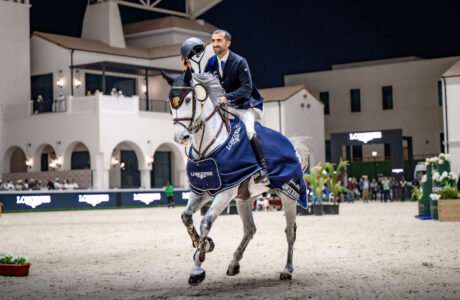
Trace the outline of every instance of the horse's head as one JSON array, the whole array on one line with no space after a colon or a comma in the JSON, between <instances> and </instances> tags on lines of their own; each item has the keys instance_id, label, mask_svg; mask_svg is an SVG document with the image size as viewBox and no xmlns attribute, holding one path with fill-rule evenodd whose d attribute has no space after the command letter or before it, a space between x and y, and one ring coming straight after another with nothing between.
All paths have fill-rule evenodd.
<instances>
[{"instance_id":1,"label":"horse's head","mask_svg":"<svg viewBox=\"0 0 460 300\"><path fill-rule=\"evenodd\" d=\"M199 123L203 106L208 97L205 87L201 84L195 84L192 78L192 73L190 69L188 69L184 74L174 78L163 72L162 74L166 81L170 84L171 88L169 95L169 100L173 117L174 128L175 132L174 140L178 143L185 145L189 144L191 135L196 129Z\"/></svg>"}]
</instances>

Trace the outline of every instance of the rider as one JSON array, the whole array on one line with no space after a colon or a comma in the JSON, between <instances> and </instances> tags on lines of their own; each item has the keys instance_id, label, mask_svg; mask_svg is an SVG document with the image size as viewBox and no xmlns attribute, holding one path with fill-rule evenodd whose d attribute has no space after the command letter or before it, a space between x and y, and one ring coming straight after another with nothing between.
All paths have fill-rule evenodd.
<instances>
[{"instance_id":1,"label":"rider","mask_svg":"<svg viewBox=\"0 0 460 300\"><path fill-rule=\"evenodd\" d=\"M255 180L255 183L260 183L265 185L269 184L268 172L262 146L254 128L255 116L255 108L262 109L262 103L263 99L258 92L256 87L252 83L249 67L246 60L228 49L231 43L231 36L226 30L215 30L212 36L212 44L215 55L210 58L207 63L204 72L210 72L215 74L219 79L226 94L218 99L220 103L228 103L230 110L238 116L245 125L252 149L261 168L259 175ZM191 67L190 58L198 52L204 50L204 43L200 40L196 38L192 38L185 41L181 49L184 68Z\"/></svg>"}]
</instances>

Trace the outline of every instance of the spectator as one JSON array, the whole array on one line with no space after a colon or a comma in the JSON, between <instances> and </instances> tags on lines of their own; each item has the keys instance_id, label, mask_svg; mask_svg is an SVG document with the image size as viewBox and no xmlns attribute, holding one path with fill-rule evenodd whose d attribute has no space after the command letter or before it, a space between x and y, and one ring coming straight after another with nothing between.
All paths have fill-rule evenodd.
<instances>
[{"instance_id":1,"label":"spectator","mask_svg":"<svg viewBox=\"0 0 460 300\"><path fill-rule=\"evenodd\" d=\"M397 177L393 177L395 176L391 177L390 185L391 189L391 201L395 201L398 197L399 198L398 192L399 182L396 178Z\"/></svg>"},{"instance_id":2,"label":"spectator","mask_svg":"<svg viewBox=\"0 0 460 300\"><path fill-rule=\"evenodd\" d=\"M57 189L59 190L63 189L64 185L61 182L59 178L55 178L54 186L56 190Z\"/></svg>"},{"instance_id":3,"label":"spectator","mask_svg":"<svg viewBox=\"0 0 460 300\"><path fill-rule=\"evenodd\" d=\"M15 187L12 181L13 180L9 180L7 183L6 185L5 183L5 189L8 190L15 190Z\"/></svg>"},{"instance_id":4,"label":"spectator","mask_svg":"<svg viewBox=\"0 0 460 300\"><path fill-rule=\"evenodd\" d=\"M362 182L363 200L364 203L367 203L369 198L369 182L367 174L362 177Z\"/></svg>"},{"instance_id":5,"label":"spectator","mask_svg":"<svg viewBox=\"0 0 460 300\"><path fill-rule=\"evenodd\" d=\"M391 201L390 188L390 180L386 177L384 177L382 181L383 193L383 201L388 202L386 201ZM381 201L382 203L382 198Z\"/></svg>"},{"instance_id":6,"label":"spectator","mask_svg":"<svg viewBox=\"0 0 460 300\"><path fill-rule=\"evenodd\" d=\"M54 190L56 189L53 181L49 179L47 184L48 190Z\"/></svg>"},{"instance_id":7,"label":"spectator","mask_svg":"<svg viewBox=\"0 0 460 300\"><path fill-rule=\"evenodd\" d=\"M23 182L22 179L18 179L15 186L15 190L23 190L24 188Z\"/></svg>"},{"instance_id":8,"label":"spectator","mask_svg":"<svg viewBox=\"0 0 460 300\"><path fill-rule=\"evenodd\" d=\"M37 190L41 190L42 188L42 181L40 180L38 180L36 184L34 189Z\"/></svg>"},{"instance_id":9,"label":"spectator","mask_svg":"<svg viewBox=\"0 0 460 300\"><path fill-rule=\"evenodd\" d=\"M401 200L404 201L405 201L406 197L407 183L407 182L404 177L403 177L399 184L401 189Z\"/></svg>"},{"instance_id":10,"label":"spectator","mask_svg":"<svg viewBox=\"0 0 460 300\"><path fill-rule=\"evenodd\" d=\"M420 184L418 179L417 176L414 176L413 181L412 179L412 184L413 188L419 188Z\"/></svg>"},{"instance_id":11,"label":"spectator","mask_svg":"<svg viewBox=\"0 0 460 300\"><path fill-rule=\"evenodd\" d=\"M64 181L63 189L68 190L73 190L73 185L69 182L71 181L67 179L67 180Z\"/></svg>"},{"instance_id":12,"label":"spectator","mask_svg":"<svg viewBox=\"0 0 460 300\"><path fill-rule=\"evenodd\" d=\"M377 182L375 178L373 178L371 183L370 184L371 196L371 200L377 200L378 183Z\"/></svg>"},{"instance_id":13,"label":"spectator","mask_svg":"<svg viewBox=\"0 0 460 300\"><path fill-rule=\"evenodd\" d=\"M112 88L111 92L111 96L114 96L118 94L117 91L117 89L116 88Z\"/></svg>"},{"instance_id":14,"label":"spectator","mask_svg":"<svg viewBox=\"0 0 460 300\"><path fill-rule=\"evenodd\" d=\"M168 208L170 208L172 206L173 209L175 206L173 196L174 195L174 191L173 187L168 180L166 187L165 185L165 192L167 197L168 203Z\"/></svg>"},{"instance_id":15,"label":"spectator","mask_svg":"<svg viewBox=\"0 0 460 300\"><path fill-rule=\"evenodd\" d=\"M28 183L28 190L34 190L36 185L36 184L34 179L30 179ZM26 178L26 182L27 184L27 180Z\"/></svg>"},{"instance_id":16,"label":"spectator","mask_svg":"<svg viewBox=\"0 0 460 300\"><path fill-rule=\"evenodd\" d=\"M353 196L354 190L354 185L352 179L353 178L348 178L348 180L346 188L347 188L349 192L347 194L347 201L350 202L354 202L354 194Z\"/></svg>"},{"instance_id":17,"label":"spectator","mask_svg":"<svg viewBox=\"0 0 460 300\"><path fill-rule=\"evenodd\" d=\"M78 189L79 187L78 183L74 180L72 180L72 183L73 189Z\"/></svg>"}]
</instances>

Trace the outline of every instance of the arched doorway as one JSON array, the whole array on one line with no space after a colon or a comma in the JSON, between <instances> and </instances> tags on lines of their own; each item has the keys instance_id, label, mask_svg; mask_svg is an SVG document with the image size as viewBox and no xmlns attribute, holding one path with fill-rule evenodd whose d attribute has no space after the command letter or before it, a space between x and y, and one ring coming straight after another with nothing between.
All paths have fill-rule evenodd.
<instances>
[{"instance_id":1,"label":"arched doorway","mask_svg":"<svg viewBox=\"0 0 460 300\"><path fill-rule=\"evenodd\" d=\"M84 143L78 142L74 147L71 154L71 170L88 169L92 168L91 167L91 163L90 154L88 149Z\"/></svg>"},{"instance_id":2,"label":"arched doorway","mask_svg":"<svg viewBox=\"0 0 460 300\"><path fill-rule=\"evenodd\" d=\"M166 143L164 143L157 148L154 154L154 158L153 167L151 173L151 188L160 188L165 186L169 182L173 185L178 185L180 180L179 179L178 169L183 161L182 157L179 150L173 145Z\"/></svg>"},{"instance_id":3,"label":"arched doorway","mask_svg":"<svg viewBox=\"0 0 460 300\"><path fill-rule=\"evenodd\" d=\"M26 157L26 156L23 150L19 147L15 146L15 147L11 148L9 152L11 153L11 156L9 160L9 172L12 173L27 172Z\"/></svg>"},{"instance_id":4,"label":"arched doorway","mask_svg":"<svg viewBox=\"0 0 460 300\"><path fill-rule=\"evenodd\" d=\"M48 145L43 145L39 147L37 149L40 154L39 153L40 161L40 171L44 172L45 171L54 171L56 168L58 166L53 163L56 162L56 157L57 159L56 153L54 149L51 145L47 144Z\"/></svg>"},{"instance_id":5,"label":"arched doorway","mask_svg":"<svg viewBox=\"0 0 460 300\"><path fill-rule=\"evenodd\" d=\"M141 155L138 148L134 143L130 142L122 142L116 146L112 152L110 163L111 167L109 174L109 186L112 188L137 188L141 186L140 179L140 174L139 167L138 154Z\"/></svg>"}]
</instances>

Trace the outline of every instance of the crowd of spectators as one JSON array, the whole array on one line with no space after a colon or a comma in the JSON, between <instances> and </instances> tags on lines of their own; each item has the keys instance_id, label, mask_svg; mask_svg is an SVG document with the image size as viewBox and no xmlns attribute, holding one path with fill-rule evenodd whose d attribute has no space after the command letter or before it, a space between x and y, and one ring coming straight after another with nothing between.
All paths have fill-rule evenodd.
<instances>
[{"instance_id":1,"label":"crowd of spectators","mask_svg":"<svg viewBox=\"0 0 460 300\"><path fill-rule=\"evenodd\" d=\"M50 180L44 185L41 180L29 179L24 179L26 180L18 179L15 183L11 180L4 182L0 179L0 191L11 191L18 190L16 191L31 190L72 190L80 188L78 184L75 180L62 180L56 177L55 180Z\"/></svg>"}]
</instances>

